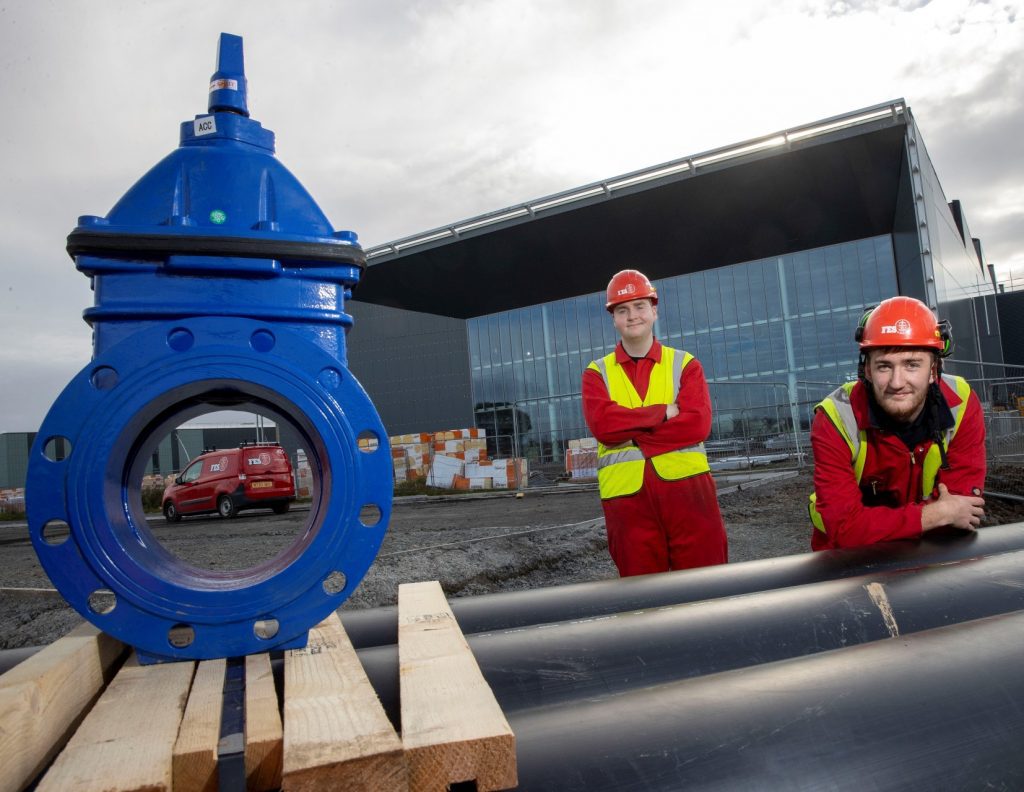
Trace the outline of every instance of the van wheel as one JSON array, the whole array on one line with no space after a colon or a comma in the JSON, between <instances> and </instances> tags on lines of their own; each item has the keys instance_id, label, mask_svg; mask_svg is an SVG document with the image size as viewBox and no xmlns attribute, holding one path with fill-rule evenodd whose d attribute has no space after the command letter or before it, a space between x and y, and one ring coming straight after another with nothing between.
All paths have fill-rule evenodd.
<instances>
[{"instance_id":1,"label":"van wheel","mask_svg":"<svg viewBox=\"0 0 1024 792\"><path fill-rule=\"evenodd\" d=\"M233 518L237 515L238 511L231 497L227 495L222 495L218 500L217 504L218 512L222 518L228 519Z\"/></svg>"},{"instance_id":2,"label":"van wheel","mask_svg":"<svg viewBox=\"0 0 1024 792\"><path fill-rule=\"evenodd\" d=\"M272 504L272 509L275 514L284 514L288 512L291 504L287 501L283 502Z\"/></svg>"},{"instance_id":3,"label":"van wheel","mask_svg":"<svg viewBox=\"0 0 1024 792\"><path fill-rule=\"evenodd\" d=\"M180 521L181 516L172 500L168 501L164 504L163 511L166 521L175 523Z\"/></svg>"}]
</instances>

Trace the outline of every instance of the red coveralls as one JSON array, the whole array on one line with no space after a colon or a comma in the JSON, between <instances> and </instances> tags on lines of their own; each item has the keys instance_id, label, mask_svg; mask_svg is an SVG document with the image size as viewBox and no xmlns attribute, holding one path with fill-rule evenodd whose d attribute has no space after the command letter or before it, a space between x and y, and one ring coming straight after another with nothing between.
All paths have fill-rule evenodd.
<instances>
[{"instance_id":1,"label":"red coveralls","mask_svg":"<svg viewBox=\"0 0 1024 792\"><path fill-rule=\"evenodd\" d=\"M590 368L584 372L582 384L584 418L594 437L608 447L633 441L646 458L643 487L635 494L602 501L610 553L622 577L726 563L728 559L726 535L717 500L715 484L710 472L671 482L659 478L649 458L705 441L711 429L711 403L701 363L693 358L682 373L676 403L681 413L674 419L665 422L666 405L630 408L618 405L610 397L601 375ZM646 396L652 368L660 356L661 345L655 340L647 355L635 363L619 342L615 349L616 358L642 399Z\"/></svg>"},{"instance_id":2,"label":"red coveralls","mask_svg":"<svg viewBox=\"0 0 1024 792\"><path fill-rule=\"evenodd\" d=\"M813 529L811 541L813 550L869 545L877 542L920 537L922 533L922 461L934 441L928 440L918 444L911 452L898 436L871 424L866 388L863 382L857 382L849 396L858 427L866 430L867 454L860 485L855 479L849 447L826 414L818 409L811 428L816 506L827 532ZM949 469L939 469L935 487L941 482L954 494L967 496L983 491L986 472L983 413L978 398L972 391L960 426L947 450ZM961 404L961 398L941 380L940 392L951 409ZM887 498L893 505L868 506L863 501Z\"/></svg>"}]
</instances>

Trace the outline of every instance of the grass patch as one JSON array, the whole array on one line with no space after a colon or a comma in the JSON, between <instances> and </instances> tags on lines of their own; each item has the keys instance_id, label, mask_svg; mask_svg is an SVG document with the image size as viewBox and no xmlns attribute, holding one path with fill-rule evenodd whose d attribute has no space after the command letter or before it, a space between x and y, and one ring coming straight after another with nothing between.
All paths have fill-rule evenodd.
<instances>
[{"instance_id":1,"label":"grass patch","mask_svg":"<svg viewBox=\"0 0 1024 792\"><path fill-rule=\"evenodd\" d=\"M444 488L429 486L425 483L425 479L417 479L417 480L401 482L396 483L394 487L394 497L417 495L435 496L446 495L464 495L473 492L480 492L485 490L468 490L462 489Z\"/></svg>"}]
</instances>

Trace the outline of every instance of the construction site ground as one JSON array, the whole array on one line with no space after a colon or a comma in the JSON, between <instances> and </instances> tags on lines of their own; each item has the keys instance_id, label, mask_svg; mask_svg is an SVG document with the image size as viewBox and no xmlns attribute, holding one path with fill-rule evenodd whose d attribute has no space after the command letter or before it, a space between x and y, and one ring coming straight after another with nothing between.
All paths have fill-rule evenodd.
<instances>
[{"instance_id":1,"label":"construction site ground","mask_svg":"<svg viewBox=\"0 0 1024 792\"><path fill-rule=\"evenodd\" d=\"M609 557L599 497L594 486L530 488L518 499L514 493L473 494L438 498L413 497L396 499L386 538L371 569L343 609L395 604L399 583L438 580L449 598L612 578L617 574ZM777 472L764 477L719 478L720 503L729 539L731 563L808 552L810 531L805 503L812 487L809 467L799 471ZM59 638L82 620L56 593L17 591L11 589L52 589L51 583L40 566L23 522L0 525L0 649L42 645ZM241 568L273 556L294 540L309 514L297 508L284 517L266 513L243 514L231 521L213 517L191 518L170 526L158 517L150 525L167 548L188 562L211 569ZM1024 521L1024 502L988 499L986 525Z\"/></svg>"}]
</instances>

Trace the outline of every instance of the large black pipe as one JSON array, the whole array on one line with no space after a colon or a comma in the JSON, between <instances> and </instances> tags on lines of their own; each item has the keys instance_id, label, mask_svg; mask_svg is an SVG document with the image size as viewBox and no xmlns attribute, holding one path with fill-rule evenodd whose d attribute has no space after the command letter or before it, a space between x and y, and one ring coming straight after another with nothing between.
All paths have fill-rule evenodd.
<instances>
[{"instance_id":1,"label":"large black pipe","mask_svg":"<svg viewBox=\"0 0 1024 792\"><path fill-rule=\"evenodd\" d=\"M797 555L645 576L450 599L451 608L464 634L508 629L528 625L557 622L754 592L891 570L963 560L1024 549L1024 523L986 528L976 533L956 532L931 532L921 540L893 542L859 548ZM389 607L339 612L347 633L356 648L392 644L397 641L397 608Z\"/></svg>"},{"instance_id":2,"label":"large black pipe","mask_svg":"<svg viewBox=\"0 0 1024 792\"><path fill-rule=\"evenodd\" d=\"M557 706L682 679L813 654L1024 609L1024 555L1023 551L949 564L885 572L770 591L583 620L466 636L476 661L505 713L541 706ZM359 649L359 657L387 712L396 725L400 725L397 649L393 646Z\"/></svg>"},{"instance_id":3,"label":"large black pipe","mask_svg":"<svg viewBox=\"0 0 1024 792\"><path fill-rule=\"evenodd\" d=\"M517 740L519 790L876 790L909 790L1024 789L1024 672L1024 613L1015 613L801 658L643 689L625 695L511 713L508 718Z\"/></svg>"},{"instance_id":4,"label":"large black pipe","mask_svg":"<svg viewBox=\"0 0 1024 792\"><path fill-rule=\"evenodd\" d=\"M6 673L10 669L31 657L45 647L43 646L31 646L0 650L0 674Z\"/></svg>"}]
</instances>

